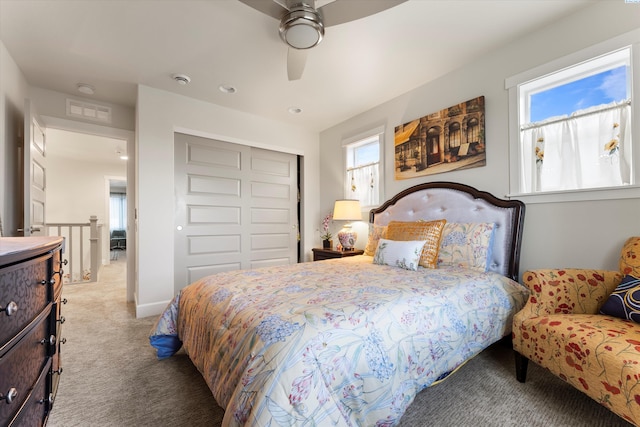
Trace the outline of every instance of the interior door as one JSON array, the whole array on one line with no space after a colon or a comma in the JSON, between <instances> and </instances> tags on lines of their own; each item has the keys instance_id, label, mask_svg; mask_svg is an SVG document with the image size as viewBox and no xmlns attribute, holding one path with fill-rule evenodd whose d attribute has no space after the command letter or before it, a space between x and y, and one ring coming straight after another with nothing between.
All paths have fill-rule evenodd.
<instances>
[{"instance_id":1,"label":"interior door","mask_svg":"<svg viewBox=\"0 0 640 427\"><path fill-rule=\"evenodd\" d=\"M200 278L217 272L273 265L296 263L298 258L297 173L297 157L291 154L275 152L232 143L176 133L175 138L175 208L174 255L175 287L179 289Z\"/></svg>"},{"instance_id":2,"label":"interior door","mask_svg":"<svg viewBox=\"0 0 640 427\"><path fill-rule=\"evenodd\" d=\"M25 236L36 235L44 235L45 231L46 177L46 129L37 114L30 100L26 98L25 102L24 125L23 158L23 210L22 227L17 230Z\"/></svg>"}]
</instances>

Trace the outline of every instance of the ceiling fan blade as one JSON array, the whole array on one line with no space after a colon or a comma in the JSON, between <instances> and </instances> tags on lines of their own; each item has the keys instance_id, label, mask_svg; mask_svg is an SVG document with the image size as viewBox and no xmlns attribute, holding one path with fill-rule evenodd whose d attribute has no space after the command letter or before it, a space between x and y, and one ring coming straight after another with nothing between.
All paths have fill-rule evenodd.
<instances>
[{"instance_id":1,"label":"ceiling fan blade","mask_svg":"<svg viewBox=\"0 0 640 427\"><path fill-rule=\"evenodd\" d=\"M335 0L317 9L322 16L325 27L334 26L366 17L396 6L407 0Z\"/></svg>"},{"instance_id":2,"label":"ceiling fan blade","mask_svg":"<svg viewBox=\"0 0 640 427\"><path fill-rule=\"evenodd\" d=\"M287 56L287 72L289 81L299 80L301 77L305 67L307 55L307 50L296 49L294 48L289 48Z\"/></svg>"},{"instance_id":3,"label":"ceiling fan blade","mask_svg":"<svg viewBox=\"0 0 640 427\"><path fill-rule=\"evenodd\" d=\"M259 11L278 20L280 20L282 17L288 10L280 4L275 1L271 0L238 0L241 2L249 6L254 9Z\"/></svg>"}]
</instances>

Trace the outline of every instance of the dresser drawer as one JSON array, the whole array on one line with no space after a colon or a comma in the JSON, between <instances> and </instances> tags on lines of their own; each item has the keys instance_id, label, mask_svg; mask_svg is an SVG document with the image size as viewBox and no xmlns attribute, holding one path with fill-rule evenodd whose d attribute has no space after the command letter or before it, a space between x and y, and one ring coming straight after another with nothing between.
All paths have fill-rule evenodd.
<instances>
[{"instance_id":1,"label":"dresser drawer","mask_svg":"<svg viewBox=\"0 0 640 427\"><path fill-rule=\"evenodd\" d=\"M36 319L35 326L0 358L0 393L6 395L13 389L15 396L9 404L6 400L0 401L0 425L5 425L17 412L36 382L44 367L50 361L48 357L56 343L55 337L50 334L50 315L51 305Z\"/></svg>"},{"instance_id":2,"label":"dresser drawer","mask_svg":"<svg viewBox=\"0 0 640 427\"><path fill-rule=\"evenodd\" d=\"M53 397L49 392L48 380L49 380L48 372L50 368L50 362L45 365L35 385L28 396L27 400L22 407L19 413L15 415L8 425L8 427L40 427L45 425L45 421L48 416Z\"/></svg>"},{"instance_id":3,"label":"dresser drawer","mask_svg":"<svg viewBox=\"0 0 640 427\"><path fill-rule=\"evenodd\" d=\"M0 307L4 310L0 315L0 355L13 344L9 341L20 339L20 334L47 305L50 300L51 285L49 281L51 255L49 254L19 264L3 268L0 272Z\"/></svg>"}]
</instances>

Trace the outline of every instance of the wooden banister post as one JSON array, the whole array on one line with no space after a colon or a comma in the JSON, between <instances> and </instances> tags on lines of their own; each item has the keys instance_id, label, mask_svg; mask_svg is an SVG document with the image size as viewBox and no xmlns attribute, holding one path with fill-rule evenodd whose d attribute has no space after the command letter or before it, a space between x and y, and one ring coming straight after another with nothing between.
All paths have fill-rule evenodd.
<instances>
[{"instance_id":1,"label":"wooden banister post","mask_svg":"<svg viewBox=\"0 0 640 427\"><path fill-rule=\"evenodd\" d=\"M97 221L97 216L91 214L90 219L90 245L91 263L90 278L90 282L96 282L98 274L100 249L99 242L100 241L98 232Z\"/></svg>"}]
</instances>

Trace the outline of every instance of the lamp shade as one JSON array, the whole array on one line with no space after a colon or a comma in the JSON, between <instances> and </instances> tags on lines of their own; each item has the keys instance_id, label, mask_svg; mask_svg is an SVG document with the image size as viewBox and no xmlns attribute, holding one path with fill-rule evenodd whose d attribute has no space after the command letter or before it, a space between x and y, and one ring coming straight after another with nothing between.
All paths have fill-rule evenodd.
<instances>
[{"instance_id":1,"label":"lamp shade","mask_svg":"<svg viewBox=\"0 0 640 427\"><path fill-rule=\"evenodd\" d=\"M362 220L362 215L359 200L347 199L345 200L336 200L334 205L333 216L333 220L358 221Z\"/></svg>"},{"instance_id":2,"label":"lamp shade","mask_svg":"<svg viewBox=\"0 0 640 427\"><path fill-rule=\"evenodd\" d=\"M350 199L346 200L336 200L334 205L333 218L335 220L352 221L360 221L362 218L361 210L359 201ZM357 233L351 229L351 224L347 223L338 233L338 238L343 249L344 250L353 250L357 237Z\"/></svg>"}]
</instances>

